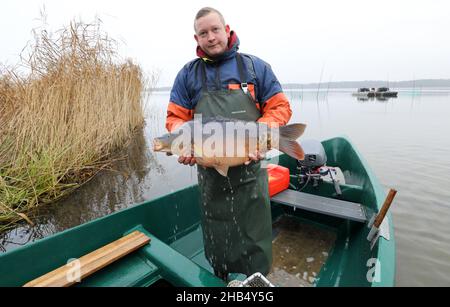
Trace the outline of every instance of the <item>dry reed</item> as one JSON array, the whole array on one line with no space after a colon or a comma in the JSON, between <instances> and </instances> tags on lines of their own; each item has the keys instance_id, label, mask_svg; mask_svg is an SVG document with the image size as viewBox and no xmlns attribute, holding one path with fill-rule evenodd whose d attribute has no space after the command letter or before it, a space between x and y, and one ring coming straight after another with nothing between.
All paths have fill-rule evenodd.
<instances>
[{"instance_id":1,"label":"dry reed","mask_svg":"<svg viewBox=\"0 0 450 307\"><path fill-rule=\"evenodd\" d=\"M122 61L118 58L116 42L100 31L100 21L93 24L85 24L81 22L72 22L69 27L64 28L52 34L44 30L34 32L34 41L27 49L27 56L22 58L21 66L26 66L28 73L20 75L15 69L2 68L0 78L0 232L12 226L18 221L24 219L32 223L27 214L30 210L40 205L52 202L69 192L93 176L95 172L107 163L113 152L126 144L135 129L142 127L144 121L142 94L145 82L140 67L130 60Z\"/></svg>"}]
</instances>

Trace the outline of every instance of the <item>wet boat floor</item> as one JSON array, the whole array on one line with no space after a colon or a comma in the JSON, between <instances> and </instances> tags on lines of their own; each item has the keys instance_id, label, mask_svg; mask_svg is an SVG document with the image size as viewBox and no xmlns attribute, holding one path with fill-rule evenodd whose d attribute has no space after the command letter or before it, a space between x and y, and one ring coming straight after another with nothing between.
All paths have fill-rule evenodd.
<instances>
[{"instance_id":1,"label":"wet boat floor","mask_svg":"<svg viewBox=\"0 0 450 307\"><path fill-rule=\"evenodd\" d=\"M266 276L275 286L288 287L308 287L313 285L335 242L336 238L336 233L307 223L303 223L294 217L285 215L279 218L273 225L273 264L270 273Z\"/></svg>"}]
</instances>

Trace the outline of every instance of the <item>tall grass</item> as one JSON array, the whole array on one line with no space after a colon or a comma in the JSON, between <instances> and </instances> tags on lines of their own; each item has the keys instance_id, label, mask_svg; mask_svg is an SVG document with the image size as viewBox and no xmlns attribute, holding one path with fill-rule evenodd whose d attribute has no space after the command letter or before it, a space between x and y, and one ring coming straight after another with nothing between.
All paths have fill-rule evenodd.
<instances>
[{"instance_id":1,"label":"tall grass","mask_svg":"<svg viewBox=\"0 0 450 307\"><path fill-rule=\"evenodd\" d=\"M99 22L88 24L73 21L71 25L52 34L44 30L34 32L34 41L27 49L27 56L23 56L20 65L26 67L27 74L20 74L17 69L2 68L0 79L0 232L12 226L15 222L24 219L32 223L26 214L37 206L54 201L72 190L90 178L107 163L113 152L126 144L135 129L142 127L144 121L141 95L145 82L140 67L130 60L122 61L118 58L116 42L100 31Z\"/></svg>"}]
</instances>

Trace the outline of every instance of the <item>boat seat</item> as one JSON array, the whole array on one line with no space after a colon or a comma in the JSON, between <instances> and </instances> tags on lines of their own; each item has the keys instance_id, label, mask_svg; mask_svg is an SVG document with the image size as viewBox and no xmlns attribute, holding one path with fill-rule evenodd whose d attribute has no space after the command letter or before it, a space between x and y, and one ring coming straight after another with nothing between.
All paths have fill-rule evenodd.
<instances>
[{"instance_id":1,"label":"boat seat","mask_svg":"<svg viewBox=\"0 0 450 307\"><path fill-rule=\"evenodd\" d=\"M79 272L77 278L67 278L74 275L74 266L69 264L60 267L25 284L24 287L65 287L70 286L94 273L136 250L150 242L150 238L146 235L139 231L135 231L127 235L94 251L79 258L78 263Z\"/></svg>"},{"instance_id":2,"label":"boat seat","mask_svg":"<svg viewBox=\"0 0 450 307\"><path fill-rule=\"evenodd\" d=\"M364 208L361 204L352 202L319 196L288 189L275 195L271 199L272 202L290 206L308 211L314 212L327 215L358 222L365 223L367 219Z\"/></svg>"}]
</instances>

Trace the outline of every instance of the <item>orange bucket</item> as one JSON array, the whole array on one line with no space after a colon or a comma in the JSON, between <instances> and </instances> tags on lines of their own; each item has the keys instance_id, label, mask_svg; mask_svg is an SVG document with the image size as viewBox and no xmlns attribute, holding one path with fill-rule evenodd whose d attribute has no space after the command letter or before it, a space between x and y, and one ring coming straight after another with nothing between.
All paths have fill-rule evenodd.
<instances>
[{"instance_id":1,"label":"orange bucket","mask_svg":"<svg viewBox=\"0 0 450 307\"><path fill-rule=\"evenodd\" d=\"M289 186L290 180L290 176L289 169L285 167L278 165L272 164L268 164L267 167L268 172L269 188L269 193L270 197L284 190L286 190Z\"/></svg>"}]
</instances>

